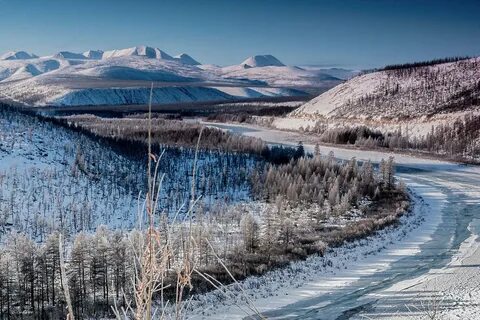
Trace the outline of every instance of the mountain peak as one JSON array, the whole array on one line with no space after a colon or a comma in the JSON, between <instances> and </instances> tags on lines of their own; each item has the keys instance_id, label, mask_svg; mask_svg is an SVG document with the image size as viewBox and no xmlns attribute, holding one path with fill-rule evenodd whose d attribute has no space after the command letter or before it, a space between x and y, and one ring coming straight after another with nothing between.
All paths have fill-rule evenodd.
<instances>
[{"instance_id":1,"label":"mountain peak","mask_svg":"<svg viewBox=\"0 0 480 320\"><path fill-rule=\"evenodd\" d=\"M104 51L100 50L89 50L85 52L84 51L83 56L84 56L89 59L98 60L102 59L102 58Z\"/></svg>"},{"instance_id":2,"label":"mountain peak","mask_svg":"<svg viewBox=\"0 0 480 320\"><path fill-rule=\"evenodd\" d=\"M78 59L83 59L87 58L83 55L79 53L76 53L68 51L61 51L54 55L55 58L71 59L75 60Z\"/></svg>"},{"instance_id":3,"label":"mountain peak","mask_svg":"<svg viewBox=\"0 0 480 320\"><path fill-rule=\"evenodd\" d=\"M175 58L182 63L188 65L199 65L202 63L200 63L194 59L189 55L185 53L175 56Z\"/></svg>"},{"instance_id":4,"label":"mountain peak","mask_svg":"<svg viewBox=\"0 0 480 320\"><path fill-rule=\"evenodd\" d=\"M28 53L24 51L11 51L4 54L0 57L0 60L24 60L38 58L38 56L37 55Z\"/></svg>"},{"instance_id":5,"label":"mountain peak","mask_svg":"<svg viewBox=\"0 0 480 320\"><path fill-rule=\"evenodd\" d=\"M277 66L285 66L284 64L272 55L268 54L266 55L258 55L252 56L243 61L242 64L243 65L251 67L256 67Z\"/></svg>"},{"instance_id":6,"label":"mountain peak","mask_svg":"<svg viewBox=\"0 0 480 320\"><path fill-rule=\"evenodd\" d=\"M143 46L138 46L124 49L114 50L107 51L103 53L103 59L109 58L129 56L143 56L147 58L158 59L170 60L174 60L174 58L165 52L157 48L141 45Z\"/></svg>"}]
</instances>

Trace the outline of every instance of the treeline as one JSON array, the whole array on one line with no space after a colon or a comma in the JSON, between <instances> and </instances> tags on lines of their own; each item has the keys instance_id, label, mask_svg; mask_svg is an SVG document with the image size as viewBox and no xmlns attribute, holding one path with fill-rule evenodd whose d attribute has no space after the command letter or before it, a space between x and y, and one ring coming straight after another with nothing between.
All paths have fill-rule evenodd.
<instances>
[{"instance_id":1,"label":"treeline","mask_svg":"<svg viewBox=\"0 0 480 320\"><path fill-rule=\"evenodd\" d=\"M298 154L295 148L280 146L269 146L260 139L230 133L226 131L190 122L166 119L162 117L154 117L152 121L152 150L159 154L164 150L180 150L189 149L193 152L198 143L199 150L205 151L210 150L222 153L247 154L259 156L270 163L287 163L293 158L297 158L304 154ZM141 116L137 115L132 118L101 118L89 115L54 118L53 121L88 135L103 142L115 150L130 156L143 156L148 140L148 120L147 115Z\"/></svg>"},{"instance_id":2,"label":"treeline","mask_svg":"<svg viewBox=\"0 0 480 320\"><path fill-rule=\"evenodd\" d=\"M473 86L466 88L455 94L451 96L448 104L444 105L442 109L438 112L452 112L466 110L471 107L480 105L480 80L478 80Z\"/></svg>"},{"instance_id":3,"label":"treeline","mask_svg":"<svg viewBox=\"0 0 480 320\"><path fill-rule=\"evenodd\" d=\"M318 121L314 126L305 128L304 131L318 135L320 142L328 143L353 145L370 148L386 148L396 150L402 150L422 152L426 152L455 160L471 162L476 162L480 161L480 115L471 113L456 119L451 123L445 123L436 125L432 125L431 130L423 136L410 136L408 125L397 130L385 134L379 130L364 126L329 128L326 123L322 121Z\"/></svg>"},{"instance_id":4,"label":"treeline","mask_svg":"<svg viewBox=\"0 0 480 320\"><path fill-rule=\"evenodd\" d=\"M326 157L320 157L318 152L314 157L302 157L297 160L292 160L287 164L277 165L267 164L264 169L255 171L252 175L252 190L256 199L274 202L280 197L298 207L316 204L322 213L328 212L332 213L343 214L353 207L357 207L361 200L366 198L373 199L377 198L385 191L392 191L395 185L394 176L395 171L393 157L380 163L380 175L376 177L371 162L364 162L359 166L355 158L345 163L338 163L333 157L333 152ZM321 215L320 220L326 217Z\"/></svg>"},{"instance_id":5,"label":"treeline","mask_svg":"<svg viewBox=\"0 0 480 320\"><path fill-rule=\"evenodd\" d=\"M171 146L179 146L195 148L198 142L200 149L211 149L224 151L241 152L260 154L265 147L265 143L259 139L229 134L230 133L214 128L205 127L195 123L190 123L182 121L155 118L151 120L151 129L152 145L161 147L166 145ZM67 122L70 126L79 127L99 137L107 138L127 142L140 142L143 147L147 143L148 135L149 121L147 117L141 118L137 117L131 118L102 118L90 115L58 118ZM201 138L199 141L200 131L201 133Z\"/></svg>"},{"instance_id":6,"label":"treeline","mask_svg":"<svg viewBox=\"0 0 480 320\"><path fill-rule=\"evenodd\" d=\"M480 161L480 115L469 114L462 118L458 118L452 123L441 124L431 127L431 131L423 137L419 138L416 137L409 139L399 132L398 135L404 137L401 139L397 139L398 143L402 145L402 139L407 141L407 147L414 150L427 151L436 154L443 155L455 160L472 161L476 162Z\"/></svg>"},{"instance_id":7,"label":"treeline","mask_svg":"<svg viewBox=\"0 0 480 320\"><path fill-rule=\"evenodd\" d=\"M254 111L246 111L242 109L241 111L233 112L230 110L223 112L218 112L207 117L207 121L231 122L248 123L255 123L254 116L276 116L278 117L283 116L293 111L299 107L287 106L279 106L277 107L269 107L257 109L254 109Z\"/></svg>"},{"instance_id":8,"label":"treeline","mask_svg":"<svg viewBox=\"0 0 480 320\"><path fill-rule=\"evenodd\" d=\"M396 64L388 65L380 69L377 71L396 70L402 69L415 68L429 66L440 64L460 61L469 59L472 57L466 56L458 56L454 57L450 57L435 59L425 61L411 62L413 63Z\"/></svg>"}]
</instances>

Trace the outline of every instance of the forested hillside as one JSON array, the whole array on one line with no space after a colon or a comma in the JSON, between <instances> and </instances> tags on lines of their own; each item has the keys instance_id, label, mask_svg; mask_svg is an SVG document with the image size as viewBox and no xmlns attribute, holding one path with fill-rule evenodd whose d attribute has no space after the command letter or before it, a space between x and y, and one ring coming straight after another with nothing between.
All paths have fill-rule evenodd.
<instances>
[{"instance_id":1,"label":"forested hillside","mask_svg":"<svg viewBox=\"0 0 480 320\"><path fill-rule=\"evenodd\" d=\"M451 62L439 61L428 63L419 63L388 67L383 70L358 76L326 92L293 112L292 116L303 117L351 118L368 119L407 119L423 117L428 117L439 114L477 110L480 105L480 81L478 77L480 70L480 58L469 58Z\"/></svg>"},{"instance_id":2,"label":"forested hillside","mask_svg":"<svg viewBox=\"0 0 480 320\"><path fill-rule=\"evenodd\" d=\"M11 229L24 232L35 239L42 240L52 231L62 231L68 235L83 231L92 231L103 224L122 229L132 228L137 221L138 201L139 194L145 190L146 176L145 145L121 148L100 139L67 129L48 121L41 121L34 117L2 109L0 115L0 209L1 228L4 234ZM208 207L219 199L228 203L248 198L248 170L256 165L255 156L210 150L200 152L197 158L197 175L196 188L203 197L201 203ZM177 149L164 146L158 153L163 152L159 174L164 176L159 204L161 211L174 212L190 200L190 190L195 152L188 148Z\"/></svg>"},{"instance_id":3,"label":"forested hillside","mask_svg":"<svg viewBox=\"0 0 480 320\"><path fill-rule=\"evenodd\" d=\"M352 145L369 148L382 148L427 154L456 161L473 162L480 162L480 129L479 125L480 105L480 58L450 58L388 66L379 70L360 75L328 91L300 107L285 117L269 120L271 125L281 129L298 130L318 136L318 142Z\"/></svg>"}]
</instances>

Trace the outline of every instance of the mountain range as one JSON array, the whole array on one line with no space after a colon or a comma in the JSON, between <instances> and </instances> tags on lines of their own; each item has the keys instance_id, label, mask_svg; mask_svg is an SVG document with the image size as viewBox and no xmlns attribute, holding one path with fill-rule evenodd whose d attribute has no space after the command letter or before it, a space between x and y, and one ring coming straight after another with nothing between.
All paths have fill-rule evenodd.
<instances>
[{"instance_id":1,"label":"mountain range","mask_svg":"<svg viewBox=\"0 0 480 320\"><path fill-rule=\"evenodd\" d=\"M158 48L146 46L139 46L130 48L106 51L100 50L89 50L83 53L64 51L48 56L41 57L22 51L10 52L0 57L0 100L10 103L28 106L50 106L140 104L146 104L150 83L154 82L154 104L201 101L217 101L272 97L306 96L326 90L342 82L349 77L355 75L356 71L344 70L341 78L337 69L309 69L296 66L287 66L271 55L255 55L236 65L226 67L201 63L186 53L173 56Z\"/></svg>"}]
</instances>

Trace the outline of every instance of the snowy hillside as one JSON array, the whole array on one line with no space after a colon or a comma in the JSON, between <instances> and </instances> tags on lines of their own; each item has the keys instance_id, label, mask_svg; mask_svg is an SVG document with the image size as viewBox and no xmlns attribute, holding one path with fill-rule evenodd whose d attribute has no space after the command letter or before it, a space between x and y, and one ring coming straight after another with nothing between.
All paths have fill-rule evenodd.
<instances>
[{"instance_id":1,"label":"snowy hillside","mask_svg":"<svg viewBox=\"0 0 480 320\"><path fill-rule=\"evenodd\" d=\"M172 103L179 102L233 100L237 99L290 96L305 96L309 92L318 92L343 82L326 72L287 66L271 55L253 56L244 61L241 65L223 67L212 65L202 65L188 54L183 53L174 57L159 48L143 46L108 51L91 50L81 53L62 51L50 56L40 57L23 52L11 52L4 55L0 61L0 101L31 106L60 105L135 104L145 104L145 93L154 81L156 89L155 103Z\"/></svg>"},{"instance_id":2,"label":"snowy hillside","mask_svg":"<svg viewBox=\"0 0 480 320\"><path fill-rule=\"evenodd\" d=\"M432 130L432 126L451 124L457 119L462 118L467 114L480 114L480 57L442 63L428 63L424 65L402 66L357 76L348 81L333 88L310 101L293 112L287 118L275 120L274 126L281 129L310 129L321 126L330 128L343 127L352 127L363 125L386 132L392 132L407 127L409 136L424 136Z\"/></svg>"},{"instance_id":3,"label":"snowy hillside","mask_svg":"<svg viewBox=\"0 0 480 320\"><path fill-rule=\"evenodd\" d=\"M338 117L355 118L415 118L443 113L462 111L475 110L480 107L480 83L479 79L480 69L480 57L466 60L427 66L402 68L375 72L355 77L349 81L332 89L309 102L294 112L292 116L305 117L323 117L334 118Z\"/></svg>"},{"instance_id":4,"label":"snowy hillside","mask_svg":"<svg viewBox=\"0 0 480 320\"><path fill-rule=\"evenodd\" d=\"M147 104L149 100L150 88L90 88L88 89L74 90L54 96L48 100L45 100L44 104L56 106L70 106L93 105L118 105L141 104ZM224 93L221 91L206 87L160 87L153 90L152 100L154 104L166 104L182 102L211 101L221 101L234 99L234 97Z\"/></svg>"},{"instance_id":5,"label":"snowy hillside","mask_svg":"<svg viewBox=\"0 0 480 320\"><path fill-rule=\"evenodd\" d=\"M146 183L144 161L142 154L137 158L128 157L112 150L107 146L96 140L40 119L1 109L0 114L0 241L4 240L4 235L10 230L23 232L35 239L42 240L54 230L63 230L67 236L83 231L93 231L100 225L106 225L115 229L131 229L138 221L138 198ZM223 170L227 163L238 162L241 168L248 168L256 163L255 157L246 155L238 155L212 151L200 153L196 162L199 177L212 174L220 179L207 179L210 187L208 194L202 194L202 206L208 207L220 199L230 199L232 203L248 199L248 179L238 179L238 170ZM195 151L188 149L167 149L159 169L160 175L165 174L159 204L162 210L169 208L168 212L174 212L186 201L190 198L192 172ZM169 200L168 195L175 192L174 200ZM203 192L201 188L196 192Z\"/></svg>"}]
</instances>

